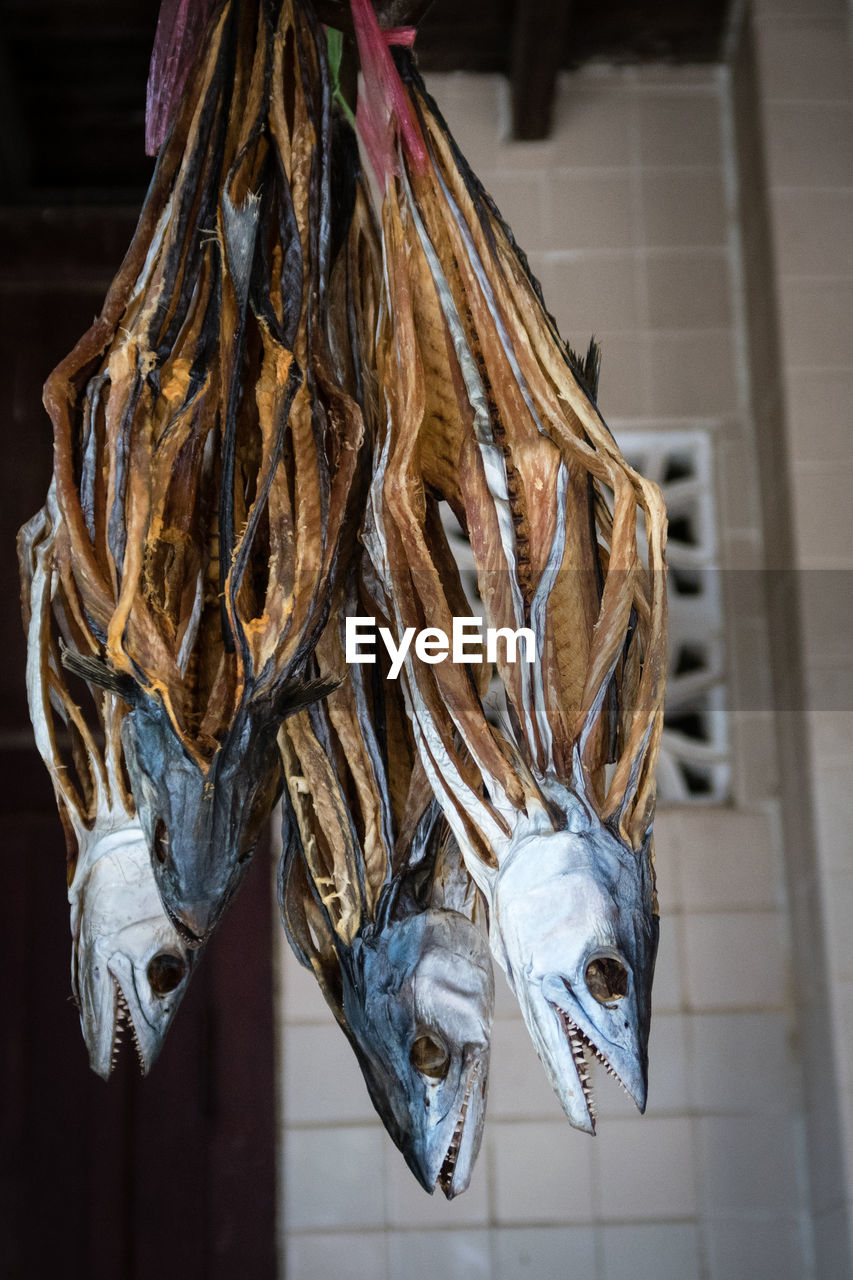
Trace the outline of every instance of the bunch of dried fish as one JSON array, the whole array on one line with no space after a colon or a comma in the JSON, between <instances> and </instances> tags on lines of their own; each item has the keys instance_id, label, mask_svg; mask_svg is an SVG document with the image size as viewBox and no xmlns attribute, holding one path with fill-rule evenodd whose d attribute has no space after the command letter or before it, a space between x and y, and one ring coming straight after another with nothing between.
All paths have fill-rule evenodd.
<instances>
[{"instance_id":1,"label":"bunch of dried fish","mask_svg":"<svg viewBox=\"0 0 853 1280\"><path fill-rule=\"evenodd\" d=\"M66 836L68 854L67 871L72 940L71 983L92 1068L106 1080L115 1066L124 1028L130 1032L143 1075L152 1067L185 990L198 953L188 950L164 913L153 875L149 851L127 786L119 734L125 708L113 695L96 689L87 701L88 716L78 703L61 660L64 652L84 652L95 643L78 608L68 566L68 540L51 487L47 504L20 530L19 545L25 624L28 635L27 690L37 746L49 770Z\"/></svg>"},{"instance_id":2,"label":"bunch of dried fish","mask_svg":"<svg viewBox=\"0 0 853 1280\"><path fill-rule=\"evenodd\" d=\"M458 848L434 800L415 749L401 688L377 670L371 681L357 664L325 702L288 720L280 735L286 775L281 882L282 917L296 955L314 970L326 1000L355 1051L374 1106L418 1181L431 1195L437 1186L451 1199L467 1188L480 1144L484 1119L494 992L488 945L481 923L483 904L461 861ZM329 626L316 650L320 671L344 675L343 617ZM367 590L350 585L340 613L355 614L371 606Z\"/></svg>"},{"instance_id":3,"label":"bunch of dried fish","mask_svg":"<svg viewBox=\"0 0 853 1280\"><path fill-rule=\"evenodd\" d=\"M651 847L655 760L661 729L665 650L664 511L658 490L629 468L594 406L595 353L582 368L564 347L510 233L452 141L405 50L393 61L367 0L351 0L366 89L359 101L359 126L382 188L386 297L377 355L383 429L378 445L367 542L398 633L428 625L449 634L459 595L458 573L440 523L439 501L447 502L470 539L484 611L491 627L515 633L527 628L536 642L533 665L498 659L509 721L506 732L489 725L478 686L464 666L406 659L405 676L421 759L469 869L489 903L492 949L512 984L546 1071L572 1123L593 1130L594 1106L583 1050L590 1050L617 1076L642 1110L645 1106L651 983L657 940ZM648 555L643 558L637 532L637 514L644 516Z\"/></svg>"},{"instance_id":4,"label":"bunch of dried fish","mask_svg":"<svg viewBox=\"0 0 853 1280\"><path fill-rule=\"evenodd\" d=\"M47 505L21 532L31 714L69 837L75 985L94 1069L108 1075L123 1018L128 1017L144 1071L153 1060L198 954L239 886L262 828L285 782L281 903L286 930L354 1048L376 1109L423 1187L453 1196L467 1187L483 1128L494 988L481 921L571 1123L592 1132L595 1112L585 1053L596 1055L644 1109L651 984L658 936L652 848L655 761L660 737L665 663L665 518L658 490L629 467L596 410L597 350L582 363L563 345L519 247L458 150L411 60L411 28L384 37L368 0L349 0L364 80L356 121L382 192L381 243L337 75L340 43L326 38L308 0L168 0L151 69L148 142L160 157L138 228L100 317L48 380L44 399L54 424L55 470ZM487 696L493 665L443 662L406 650L399 685L387 667L345 666L345 616L378 615L395 641L429 627L446 633L471 610L442 520L450 511L469 540L486 621L505 642L494 663L503 719L495 725ZM531 662L513 650L522 634L532 643Z\"/></svg>"},{"instance_id":5,"label":"bunch of dried fish","mask_svg":"<svg viewBox=\"0 0 853 1280\"><path fill-rule=\"evenodd\" d=\"M164 146L137 232L100 317L46 384L45 400L54 423L56 496L69 532L71 573L82 611L103 648L78 663L77 672L128 702L122 734L133 792L165 908L189 946L208 939L237 888L281 786L275 737L283 717L326 691L305 678L305 666L326 617L362 439L361 411L332 375L324 320L330 271L330 97L325 40L309 9L283 3L275 19L263 0L230 0L220 6Z\"/></svg>"}]
</instances>

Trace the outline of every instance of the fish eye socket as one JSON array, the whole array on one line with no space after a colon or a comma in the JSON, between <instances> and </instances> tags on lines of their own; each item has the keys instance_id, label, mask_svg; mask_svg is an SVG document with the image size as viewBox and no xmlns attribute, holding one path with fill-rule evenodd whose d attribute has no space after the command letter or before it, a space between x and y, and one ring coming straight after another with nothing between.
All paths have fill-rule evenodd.
<instances>
[{"instance_id":1,"label":"fish eye socket","mask_svg":"<svg viewBox=\"0 0 853 1280\"><path fill-rule=\"evenodd\" d=\"M158 818L155 825L153 844L154 854L157 861L160 865L165 865L169 859L170 853L170 843L169 834L165 823L162 818Z\"/></svg>"},{"instance_id":2,"label":"fish eye socket","mask_svg":"<svg viewBox=\"0 0 853 1280\"><path fill-rule=\"evenodd\" d=\"M628 993L628 972L625 966L616 958L608 956L599 956L590 961L585 972L585 981L591 995L601 1004L611 1004L620 1000Z\"/></svg>"},{"instance_id":3,"label":"fish eye socket","mask_svg":"<svg viewBox=\"0 0 853 1280\"><path fill-rule=\"evenodd\" d=\"M156 995L167 995L176 989L183 979L186 973L186 964L182 958L173 954L164 952L154 956L149 963L147 970L147 976L150 986Z\"/></svg>"},{"instance_id":4,"label":"fish eye socket","mask_svg":"<svg viewBox=\"0 0 853 1280\"><path fill-rule=\"evenodd\" d=\"M440 1080L445 1078L448 1072L450 1064L450 1056L446 1048L438 1039L427 1033L423 1033L414 1040L410 1052L410 1060L413 1066L422 1074L432 1079Z\"/></svg>"}]
</instances>

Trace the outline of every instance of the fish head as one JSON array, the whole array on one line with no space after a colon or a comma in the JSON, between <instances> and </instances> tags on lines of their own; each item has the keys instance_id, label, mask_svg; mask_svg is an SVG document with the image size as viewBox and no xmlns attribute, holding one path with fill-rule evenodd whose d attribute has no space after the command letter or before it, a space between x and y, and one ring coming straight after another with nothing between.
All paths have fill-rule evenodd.
<instances>
[{"instance_id":1,"label":"fish head","mask_svg":"<svg viewBox=\"0 0 853 1280\"><path fill-rule=\"evenodd\" d=\"M647 862L612 833L582 800L570 796L566 808L567 825L563 830L534 831L513 841L495 880L491 919L497 957L504 967L550 1081L572 1125L593 1134L595 1130L595 1103L584 1053L592 1054L622 1085L642 1113L646 1105L651 988L659 933Z\"/></svg>"},{"instance_id":2,"label":"fish head","mask_svg":"<svg viewBox=\"0 0 853 1280\"><path fill-rule=\"evenodd\" d=\"M370 930L355 940L343 969L343 1005L347 1028L377 1112L421 1185L432 1195L437 1185L449 1200L467 1189L480 1144L485 1113L494 986L487 939L471 921L456 911L430 909L392 922L372 936Z\"/></svg>"},{"instance_id":3,"label":"fish head","mask_svg":"<svg viewBox=\"0 0 853 1280\"><path fill-rule=\"evenodd\" d=\"M152 867L163 906L178 933L190 949L204 945L240 886L265 823L273 809L281 787L281 763L274 738L278 725L243 708L207 768L203 769L182 744L163 708L151 698L130 711L122 720L122 742L138 814L151 851Z\"/></svg>"},{"instance_id":4,"label":"fish head","mask_svg":"<svg viewBox=\"0 0 853 1280\"><path fill-rule=\"evenodd\" d=\"M138 823L104 835L87 857L79 860L69 895L72 905L72 984L92 1069L106 1081L116 1064L124 1031L129 1030L143 1076L149 1071L159 1053L172 1020L186 990L197 954L188 949L163 911L153 874L147 842Z\"/></svg>"}]
</instances>

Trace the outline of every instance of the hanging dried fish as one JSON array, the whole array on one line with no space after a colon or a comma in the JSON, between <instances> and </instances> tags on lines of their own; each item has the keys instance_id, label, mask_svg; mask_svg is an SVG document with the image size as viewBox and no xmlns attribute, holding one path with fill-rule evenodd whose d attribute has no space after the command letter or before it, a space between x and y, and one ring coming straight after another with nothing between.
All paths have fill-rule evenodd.
<instances>
[{"instance_id":1,"label":"hanging dried fish","mask_svg":"<svg viewBox=\"0 0 853 1280\"><path fill-rule=\"evenodd\" d=\"M439 516L439 500L448 503L470 540L487 623L514 634L527 630L536 651L532 665L497 656L509 723L503 730L489 725L472 669L447 662L428 665L409 653L403 670L421 759L469 869L489 902L492 949L511 982L549 1077L573 1125L593 1131L595 1110L583 1050L590 1050L619 1078L642 1111L645 1106L651 983L658 935L651 848L655 760L660 737L665 663L665 518L659 492L627 465L594 405L594 353L583 369L563 345L511 234L458 151L404 50L399 53L400 78L366 0L351 0L365 83L357 120L384 192L385 309L377 353L383 433L379 441L367 540L399 636L429 625L449 635L462 591ZM644 518L648 555L640 553L637 514Z\"/></svg>"},{"instance_id":2,"label":"hanging dried fish","mask_svg":"<svg viewBox=\"0 0 853 1280\"><path fill-rule=\"evenodd\" d=\"M107 1080L116 1064L124 1029L129 1030L143 1075L151 1069L184 993L199 953L186 949L162 908L152 870L149 852L124 775L119 732L124 709L112 694L95 692L89 719L78 705L61 659L64 652L90 652L98 648L82 617L67 565L67 538L51 488L47 505L20 530L19 545L25 625L28 635L27 689L37 746L51 776L68 846L67 872L72 941L71 982L92 1069Z\"/></svg>"},{"instance_id":3,"label":"hanging dried fish","mask_svg":"<svg viewBox=\"0 0 853 1280\"><path fill-rule=\"evenodd\" d=\"M162 152L136 235L99 319L47 382L44 399L54 423L57 497L69 531L71 571L87 620L104 649L79 673L123 698L130 708L121 725L128 770L163 903L188 946L207 940L237 888L282 783L276 736L282 718L328 690L305 679L306 664L327 613L363 435L360 410L331 375L324 320L330 269L330 96L325 41L309 10L284 1L274 21L263 0L232 0L218 7Z\"/></svg>"},{"instance_id":4,"label":"hanging dried fish","mask_svg":"<svg viewBox=\"0 0 853 1280\"><path fill-rule=\"evenodd\" d=\"M281 896L283 918L295 953L314 971L326 999L354 1049L376 1110L418 1181L431 1195L437 1186L451 1199L467 1188L479 1148L484 1120L494 991L487 939L479 921L484 909L432 794L415 750L399 684L365 677L363 666L351 666L345 683L326 700L288 721L280 733L287 783L284 809ZM331 624L316 650L321 670L343 671L343 620ZM359 612L358 593L350 586L344 611Z\"/></svg>"}]
</instances>

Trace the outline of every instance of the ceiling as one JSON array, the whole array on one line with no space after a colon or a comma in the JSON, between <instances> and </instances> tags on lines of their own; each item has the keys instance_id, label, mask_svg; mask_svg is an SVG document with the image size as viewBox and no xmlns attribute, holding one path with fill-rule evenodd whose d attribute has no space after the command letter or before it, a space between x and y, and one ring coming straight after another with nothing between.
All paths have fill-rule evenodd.
<instances>
[{"instance_id":1,"label":"ceiling","mask_svg":"<svg viewBox=\"0 0 853 1280\"><path fill-rule=\"evenodd\" d=\"M161 0L0 0L0 203L138 202L153 168L142 149L146 70ZM596 59L625 63L642 61L711 62L720 60L729 0L467 0L434 0L420 26L417 47L424 70L462 69L506 73L511 79L516 137L540 138L547 133L555 78L559 71Z\"/></svg>"}]
</instances>

